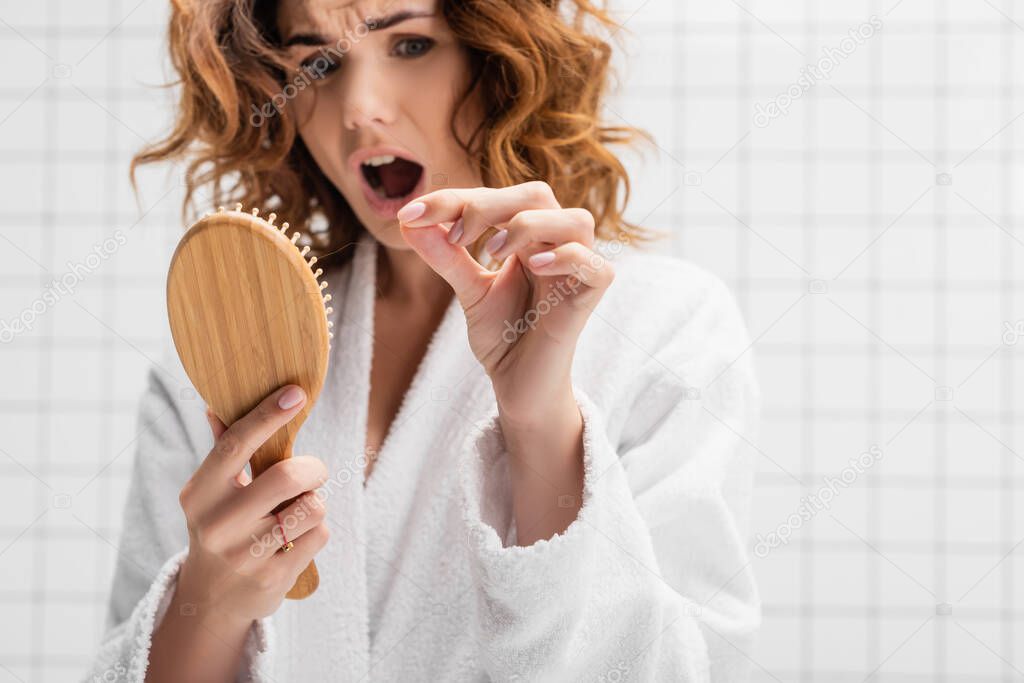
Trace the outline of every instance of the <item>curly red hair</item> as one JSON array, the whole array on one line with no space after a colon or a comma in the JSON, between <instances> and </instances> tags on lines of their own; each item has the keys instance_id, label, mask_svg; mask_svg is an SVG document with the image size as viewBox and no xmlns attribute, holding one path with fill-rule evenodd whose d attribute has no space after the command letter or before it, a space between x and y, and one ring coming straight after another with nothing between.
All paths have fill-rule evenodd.
<instances>
[{"instance_id":1,"label":"curly red hair","mask_svg":"<svg viewBox=\"0 0 1024 683\"><path fill-rule=\"evenodd\" d=\"M475 93L483 104L483 120L468 140L458 141L479 163L485 186L502 187L532 180L546 180L563 206L584 207L594 215L599 238L624 240L651 239L652 234L622 218L630 191L628 174L608 145L632 142L640 131L629 126L602 126L598 114L609 83L610 44L585 28L589 21L607 29L616 26L605 10L583 0L439 0L449 27L470 53L471 83L457 103L456 112ZM298 133L294 115L286 107L257 126L250 123L250 114L278 94L290 73L276 39L275 0L174 0L168 29L170 54L181 88L173 126L166 137L140 151L131 162L132 179L139 165L168 160L184 161L186 195L182 213L187 221L194 214L196 190L209 187L213 205L241 202L286 216L319 258L331 256L336 263L347 259L362 227L341 193L319 169ZM324 219L327 230L312 230L317 215ZM478 255L486 233L473 248Z\"/></svg>"}]
</instances>

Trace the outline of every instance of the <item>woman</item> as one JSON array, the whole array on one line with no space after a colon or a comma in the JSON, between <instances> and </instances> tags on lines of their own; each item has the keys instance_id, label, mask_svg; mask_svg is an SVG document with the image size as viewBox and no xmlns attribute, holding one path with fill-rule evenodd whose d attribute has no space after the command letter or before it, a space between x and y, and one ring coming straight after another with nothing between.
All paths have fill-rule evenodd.
<instances>
[{"instance_id":1,"label":"woman","mask_svg":"<svg viewBox=\"0 0 1024 683\"><path fill-rule=\"evenodd\" d=\"M628 246L647 235L621 218L628 178L606 145L627 140L631 131L598 126L610 52L587 28L611 20L585 0L386 0L279 2L177 0L170 22L170 48L183 90L175 126L167 139L139 156L136 163L187 158L190 190L210 185L216 204L236 199L274 211L301 226L329 272L338 333L325 389L301 431L295 457L250 481L243 468L254 449L298 412L306 398L298 387L283 387L230 428L205 415L173 355L151 373L110 611L110 625L92 676L136 681L503 680L735 680L744 676L759 606L744 543L752 460L740 442L752 427L756 389L747 360L748 339L732 298L717 280L693 267ZM283 600L298 573L315 557L321 587L306 601ZM302 494L284 513L290 550L282 553L272 508Z\"/></svg>"}]
</instances>

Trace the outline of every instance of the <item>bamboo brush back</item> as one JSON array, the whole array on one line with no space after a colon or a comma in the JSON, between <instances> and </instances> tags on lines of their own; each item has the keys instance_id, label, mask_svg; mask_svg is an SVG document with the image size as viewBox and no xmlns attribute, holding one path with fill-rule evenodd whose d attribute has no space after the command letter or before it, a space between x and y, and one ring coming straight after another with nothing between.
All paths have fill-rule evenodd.
<instances>
[{"instance_id":1,"label":"bamboo brush back","mask_svg":"<svg viewBox=\"0 0 1024 683\"><path fill-rule=\"evenodd\" d=\"M296 245L299 233L287 237L287 222L277 229L274 214L263 220L256 209L246 214L238 204L235 211L218 210L197 221L182 238L173 256L167 282L168 313L174 343L191 382L213 412L228 426L247 413L271 392L286 384L300 385L308 396L302 411L261 446L250 460L253 479L278 461L291 457L295 438L318 397L325 379L331 338L326 282L318 281L322 271L313 269L315 258L306 261L307 246L301 250ZM315 565L311 562L286 597L299 599L309 596L319 584Z\"/></svg>"}]
</instances>

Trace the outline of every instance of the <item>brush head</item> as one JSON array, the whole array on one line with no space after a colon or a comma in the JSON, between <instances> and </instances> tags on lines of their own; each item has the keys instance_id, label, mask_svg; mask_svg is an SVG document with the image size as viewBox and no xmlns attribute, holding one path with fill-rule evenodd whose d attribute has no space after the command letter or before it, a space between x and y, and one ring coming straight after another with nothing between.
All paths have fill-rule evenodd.
<instances>
[{"instance_id":1,"label":"brush head","mask_svg":"<svg viewBox=\"0 0 1024 683\"><path fill-rule=\"evenodd\" d=\"M286 223L276 228L273 213L265 221L255 209L247 213L237 204L235 210L207 214L188 229L173 255L167 280L167 301L172 336L184 368L198 393L224 424L229 425L253 409L266 396L286 383L303 387L308 398L300 413L259 448L250 461L253 478L280 460L290 457L295 437L321 392L327 369L331 334L325 282L318 280L323 271L312 269L315 259L305 260L309 247L297 248L298 232L288 237Z\"/></svg>"}]
</instances>

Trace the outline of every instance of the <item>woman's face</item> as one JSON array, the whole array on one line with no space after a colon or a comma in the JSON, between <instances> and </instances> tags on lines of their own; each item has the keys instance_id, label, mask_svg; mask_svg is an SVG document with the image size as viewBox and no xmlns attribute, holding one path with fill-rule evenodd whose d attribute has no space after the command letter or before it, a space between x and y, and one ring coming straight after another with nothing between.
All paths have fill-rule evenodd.
<instances>
[{"instance_id":1,"label":"woman's face","mask_svg":"<svg viewBox=\"0 0 1024 683\"><path fill-rule=\"evenodd\" d=\"M469 56L450 31L437 6L437 0L281 0L278 11L278 27L292 66L292 100L302 138L321 170L342 193L364 226L385 246L408 249L398 229L396 211L417 196L441 187L470 187L482 184L479 170L456 141L449 127L456 100L469 80ZM460 137L466 139L478 120L472 106L463 107L456 123Z\"/></svg>"}]
</instances>

